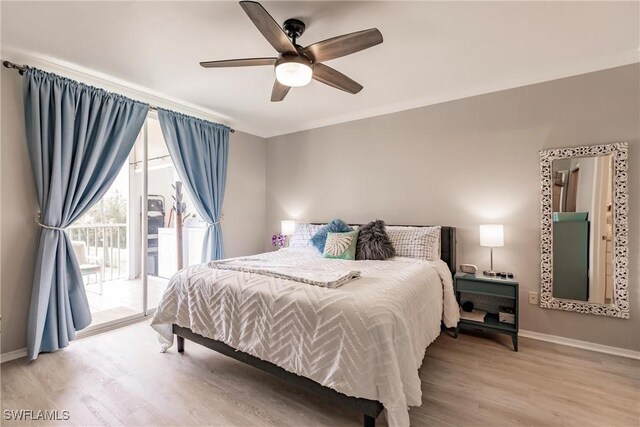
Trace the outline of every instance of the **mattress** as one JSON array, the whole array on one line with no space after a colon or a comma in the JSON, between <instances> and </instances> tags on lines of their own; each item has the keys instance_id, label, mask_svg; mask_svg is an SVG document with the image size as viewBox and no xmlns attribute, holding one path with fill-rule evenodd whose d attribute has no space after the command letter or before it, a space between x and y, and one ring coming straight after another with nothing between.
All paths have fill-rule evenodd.
<instances>
[{"instance_id":1,"label":"mattress","mask_svg":"<svg viewBox=\"0 0 640 427\"><path fill-rule=\"evenodd\" d=\"M429 261L398 257L385 261L352 261L323 259L322 266L328 270L359 270L362 277L335 289L323 288L290 280L240 271L218 270L207 264L192 266L177 273L171 280L160 302L151 324L158 333L163 352L173 344L172 324L187 328L200 335L223 342L239 350L275 364L288 371L311 379L346 395L380 401L385 408L388 422L392 426L409 425L408 406L419 406L421 402L421 384L418 374L426 348L439 335L441 320L448 327L456 326L459 316L450 272L443 260ZM314 248L287 248L251 257L282 264L284 262L301 267L309 263L316 265L321 257Z\"/></svg>"}]
</instances>

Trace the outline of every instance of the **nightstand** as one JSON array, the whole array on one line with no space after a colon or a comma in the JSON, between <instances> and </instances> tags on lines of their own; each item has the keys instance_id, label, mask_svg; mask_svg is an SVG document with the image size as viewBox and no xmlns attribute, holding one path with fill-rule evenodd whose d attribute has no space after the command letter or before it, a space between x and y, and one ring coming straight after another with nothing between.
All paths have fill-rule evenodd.
<instances>
[{"instance_id":1,"label":"nightstand","mask_svg":"<svg viewBox=\"0 0 640 427\"><path fill-rule=\"evenodd\" d=\"M483 321L461 319L455 330L455 336L457 336L461 327L483 330L511 335L514 349L518 352L518 317L519 313L518 296L518 282L512 279L504 279L457 272L454 277L454 286L456 298L460 305L466 301L473 301L475 308L486 311ZM508 307L512 309L514 314L514 324L499 322L498 307Z\"/></svg>"}]
</instances>

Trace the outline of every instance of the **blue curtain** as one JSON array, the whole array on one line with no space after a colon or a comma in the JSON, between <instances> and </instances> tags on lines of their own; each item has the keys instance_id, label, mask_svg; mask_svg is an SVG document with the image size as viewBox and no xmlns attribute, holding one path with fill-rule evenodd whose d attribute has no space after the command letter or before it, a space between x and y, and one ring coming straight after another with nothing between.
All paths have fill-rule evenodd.
<instances>
[{"instance_id":1,"label":"blue curtain","mask_svg":"<svg viewBox=\"0 0 640 427\"><path fill-rule=\"evenodd\" d=\"M225 188L228 153L229 128L228 127L166 110L158 109L158 114L163 135L173 162L189 196L192 200L198 213L209 225L205 235L202 253L202 262L206 262L224 258L222 230L220 220Z\"/></svg>"},{"instance_id":2,"label":"blue curtain","mask_svg":"<svg viewBox=\"0 0 640 427\"><path fill-rule=\"evenodd\" d=\"M28 67L24 74L24 102L27 143L41 212L35 219L41 227L28 327L28 357L33 360L41 352L51 352L67 346L77 330L83 329L92 322L82 277L69 237L64 229L93 206L107 191L126 159L146 118L149 106L55 75Z\"/></svg>"}]
</instances>

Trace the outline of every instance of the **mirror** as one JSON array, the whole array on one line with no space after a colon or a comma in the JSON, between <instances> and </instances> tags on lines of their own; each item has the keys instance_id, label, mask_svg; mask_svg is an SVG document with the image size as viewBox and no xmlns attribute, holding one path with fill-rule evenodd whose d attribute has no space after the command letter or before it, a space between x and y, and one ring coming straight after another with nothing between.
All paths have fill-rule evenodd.
<instances>
[{"instance_id":1,"label":"mirror","mask_svg":"<svg viewBox=\"0 0 640 427\"><path fill-rule=\"evenodd\" d=\"M555 159L552 163L553 184L552 191L552 218L553 293L553 297L610 305L613 299L612 211L613 174L612 154L600 156Z\"/></svg>"},{"instance_id":2,"label":"mirror","mask_svg":"<svg viewBox=\"0 0 640 427\"><path fill-rule=\"evenodd\" d=\"M541 306L545 307L628 318L627 279L627 200L626 187L627 143L565 149L547 150L541 152L542 204L542 269Z\"/></svg>"}]
</instances>

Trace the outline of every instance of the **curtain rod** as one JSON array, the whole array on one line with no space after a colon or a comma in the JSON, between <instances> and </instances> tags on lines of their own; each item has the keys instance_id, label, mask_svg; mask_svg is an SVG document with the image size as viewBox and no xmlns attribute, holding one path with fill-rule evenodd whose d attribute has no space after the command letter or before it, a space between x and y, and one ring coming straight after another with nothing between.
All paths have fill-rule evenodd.
<instances>
[{"instance_id":1,"label":"curtain rod","mask_svg":"<svg viewBox=\"0 0 640 427\"><path fill-rule=\"evenodd\" d=\"M25 70L26 69L24 65L21 65L13 63L9 61L3 60L2 63L3 66L9 69L13 69L18 71L20 75L23 75ZM158 107L151 105L149 105L149 109L153 111L157 111ZM235 130L230 128L230 132L234 134Z\"/></svg>"}]
</instances>

